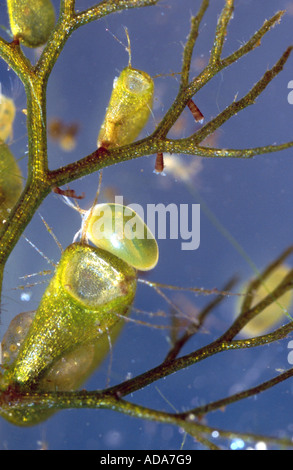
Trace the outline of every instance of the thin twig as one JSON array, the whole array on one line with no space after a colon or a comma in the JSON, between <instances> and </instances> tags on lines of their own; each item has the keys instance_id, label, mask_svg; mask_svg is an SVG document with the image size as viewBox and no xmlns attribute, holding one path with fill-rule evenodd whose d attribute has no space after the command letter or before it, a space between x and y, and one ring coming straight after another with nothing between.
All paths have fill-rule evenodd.
<instances>
[{"instance_id":1,"label":"thin twig","mask_svg":"<svg viewBox=\"0 0 293 470\"><path fill-rule=\"evenodd\" d=\"M226 0L225 6L222 11L217 24L216 31L213 48L212 48L210 56L209 65L213 66L217 66L220 62L224 43L227 33L227 28L230 21L232 17L234 8L234 0Z\"/></svg>"}]
</instances>

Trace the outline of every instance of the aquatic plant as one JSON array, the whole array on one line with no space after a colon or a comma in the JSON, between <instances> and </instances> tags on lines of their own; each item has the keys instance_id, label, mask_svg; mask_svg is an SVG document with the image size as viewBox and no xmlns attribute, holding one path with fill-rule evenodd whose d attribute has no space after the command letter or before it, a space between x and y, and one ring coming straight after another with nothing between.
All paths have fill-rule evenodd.
<instances>
[{"instance_id":1,"label":"aquatic plant","mask_svg":"<svg viewBox=\"0 0 293 470\"><path fill-rule=\"evenodd\" d=\"M290 55L292 47L288 47L277 61L242 98L236 99L221 112L188 137L172 140L167 135L187 107L194 111L193 96L215 76L260 45L262 39L281 19L284 12L279 12L265 22L252 37L234 52L223 58L223 49L229 23L233 15L234 5L233 0L226 0L218 20L212 48L208 63L196 78L190 78L191 59L199 32L209 1L203 0L196 16L192 17L189 34L184 50L177 97L152 134L141 140L121 146L100 147L77 161L53 170L49 169L47 153L46 96L47 83L51 72L66 42L74 31L82 26L112 13L130 8L149 7L156 5L160 0L106 0L86 10L77 12L74 0L61 0L59 16L55 27L51 24L47 42L34 66L24 54L22 47L23 34L18 32L10 42L0 38L0 55L15 72L23 83L27 97L28 161L28 173L25 188L15 204L0 231L0 277L1 283L6 262L21 235L42 202L54 189L114 164L152 154L178 153L209 158L236 158L247 159L253 156L285 150L293 146L293 141L282 144L240 149L223 149L204 146L203 141L239 112L251 105L282 70ZM252 305L254 291L274 269L281 265L292 252L291 246L267 267L261 276L250 283L243 297L240 314L225 332L212 342L186 355L178 356L183 347L203 326L213 308L227 297L219 291L230 292L233 283L229 283L214 292L216 298L206 305L198 315L196 324L189 325L181 336L176 338L162 363L136 377L102 391L41 391L29 386L22 388L9 381L2 386L0 401L3 415L14 413L20 416L29 409L42 414L49 410L59 410L69 408L105 408L143 419L176 425L192 436L199 442L211 449L220 448L211 437L214 431L222 438L242 437L247 442L261 439L274 446L292 446L291 440L286 437L280 438L220 429L205 424L202 418L212 412L247 398L257 395L291 377L293 369L286 370L258 385L214 402L173 413L157 410L125 400L126 396L178 371L194 365L225 351L254 348L287 338L293 327L290 317L287 323L271 332L247 339L236 339L237 335L249 321L292 289L293 269L289 270L275 288L256 305ZM29 29L29 45L33 45L30 35L34 32ZM156 282L155 288L160 290L160 285ZM17 2L20 8L25 2Z\"/></svg>"}]
</instances>

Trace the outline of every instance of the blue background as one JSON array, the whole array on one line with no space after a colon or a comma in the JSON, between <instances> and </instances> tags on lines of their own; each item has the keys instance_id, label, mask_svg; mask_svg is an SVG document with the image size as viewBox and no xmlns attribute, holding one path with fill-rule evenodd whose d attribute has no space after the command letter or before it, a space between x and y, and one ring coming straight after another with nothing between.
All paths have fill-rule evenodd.
<instances>
[{"instance_id":1,"label":"blue background","mask_svg":"<svg viewBox=\"0 0 293 470\"><path fill-rule=\"evenodd\" d=\"M107 188L123 196L125 201L145 205L149 203L179 204L205 203L221 225L239 244L256 267L261 270L292 242L293 228L292 197L293 149L260 156L248 160L234 159L209 159L182 155L182 165L188 165L196 158L199 164L199 172L191 178L188 185L174 174L159 176L153 173L155 155L106 168L103 174L104 201ZM199 3L192 0L163 0L153 7L122 12L82 27L72 35L61 54L48 83L48 119L58 116L68 122L77 121L80 125L76 148L69 154L53 142L48 140L49 165L52 170L93 152L112 88L113 79L128 63L127 52L106 30L107 28L125 43L124 25L129 29L132 49L132 65L153 75L180 72L183 46L189 33L190 17L196 14ZM15 427L0 418L0 449L37 449L43 446L52 449L179 449L183 441L183 432L173 426L131 418L109 410L69 410L57 413L46 422L28 429ZM127 398L135 403L170 412L185 410L258 384L277 374L277 370L288 368L288 340L252 350L226 352L173 375ZM262 45L218 75L194 98L207 122L233 101L236 95L241 98L279 58L292 42L293 2L288 0L236 0L234 17L229 26L223 55L231 53L247 40L270 17L279 9L289 8L281 22L262 39ZM236 273L244 281L255 274L250 264L206 213L202 204L201 209L201 240L199 250L181 251L181 240L159 240L160 260L156 268L145 276L150 280L180 286L190 286L220 289ZM289 58L284 69L267 88L255 104L231 119L216 134L213 146L225 148L242 148L281 143L292 140L293 106L288 103L288 82L293 79L293 58ZM223 429L279 436L292 435L292 386L292 382L287 381L257 397L233 405L206 417L207 424ZM24 280L19 277L53 268L22 238L9 258L5 272L0 331L2 337L11 319L19 312L36 308L46 285L47 277L41 276ZM130 322L125 327L114 348L110 385L114 384L158 365L168 351L169 329L157 329ZM25 93L13 72L1 60L0 77L3 91L14 98L17 108L12 149L16 158L21 158L20 165L25 176L27 139L25 117L21 111L26 106ZM63 247L69 245L80 226L80 216L64 204L58 196L51 194L38 210L53 230ZM225 331L235 314L235 298L229 297L210 315L202 332L185 346L182 353L187 353L211 341ZM192 77L207 63L217 19L224 1L212 1L201 25L192 65ZM179 81L174 77L155 78L155 99L153 115L142 135L150 134L176 96ZM56 264L60 256L59 250L37 213L24 234L49 258ZM163 309L169 316L169 306L149 287L139 286L134 307L153 312ZM86 198L81 203L83 208L89 208L97 190L98 175L94 174L69 185L78 193L86 191ZM191 302L193 309L200 309L211 298L187 294L183 297L169 290L168 296L185 310ZM89 391L106 385L109 364L107 359L85 386ZM172 137L187 136L199 127L186 110L180 127L170 133ZM24 291L30 295L30 302L22 302L19 286L37 279L41 283ZM188 435L182 447L186 450L203 448ZM8 25L5 3L0 3L1 24ZM76 1L76 8L82 10L92 5L89 0ZM26 50L32 61L37 52Z\"/></svg>"}]
</instances>

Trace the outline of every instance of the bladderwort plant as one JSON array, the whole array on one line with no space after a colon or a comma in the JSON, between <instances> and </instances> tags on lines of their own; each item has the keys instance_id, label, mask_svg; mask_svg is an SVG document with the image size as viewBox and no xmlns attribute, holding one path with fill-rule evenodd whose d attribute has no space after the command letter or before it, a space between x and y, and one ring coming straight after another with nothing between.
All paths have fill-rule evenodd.
<instances>
[{"instance_id":1,"label":"bladderwort plant","mask_svg":"<svg viewBox=\"0 0 293 470\"><path fill-rule=\"evenodd\" d=\"M272 68L268 69L244 97L235 100L216 116L189 137L172 140L166 136L188 106L196 118L201 115L192 99L212 78L260 45L262 39L281 19L284 12L280 11L266 21L251 38L230 55L223 57L223 46L228 34L227 29L234 12L234 0L225 0L218 21L208 63L196 78L190 78L191 59L203 19L210 2L203 0L199 6L197 15L191 18L190 31L184 48L178 93L173 103L152 134L141 140L122 145L106 145L102 142L100 147L77 161L53 170L49 169L47 147L46 90L50 74L64 46L74 31L84 25L116 12L129 9L155 6L161 0L105 0L84 11L75 11L75 0L61 0L59 17L54 27L49 1L33 2L40 7L37 13L42 21L32 22L29 11L25 8L32 2L22 0L17 2L8 1L12 32L14 37L10 42L0 38L0 56L21 80L24 86L27 100L26 111L28 139L28 172L25 186L19 198L13 205L0 230L0 283L2 284L4 268L10 254L40 205L53 190L111 165L156 153L161 159L164 153L192 155L207 158L235 158L248 159L254 156L284 150L293 146L293 141L282 144L240 149L225 149L206 147L201 143L232 117L252 104L283 69L292 51L292 46L288 47ZM183 412L167 412L153 409L125 399L129 395L173 373L192 366L224 351L254 348L286 338L293 329L293 323L290 318L286 324L269 333L246 339L235 339L236 335L254 318L293 287L293 270L289 270L281 282L258 303L252 303L255 290L292 253L293 248L289 247L263 271L261 275L249 284L242 298L239 316L221 336L212 342L184 356L179 355L183 347L203 326L209 314L225 297L220 291L215 291L216 297L198 314L198 322L186 328L185 332L175 340L164 360L154 368L115 386L99 391L69 391L43 389L36 386L38 377L20 384L16 379L16 369L23 371L23 365L16 361L17 368L3 372L0 397L1 414L17 423L25 418L29 421L43 419L53 411L76 408L109 409L142 419L171 424L180 428L209 449L217 450L222 447L213 441L213 432L225 440L240 437L248 442L260 440L277 447L292 447L291 439L237 432L233 430L216 429L206 424L202 418L215 411L256 395L290 378L293 374L292 368L282 372L257 386L204 405L191 408ZM23 51L22 44L33 47L47 42L35 66L30 62ZM234 283L228 283L221 291L228 292ZM123 284L129 281L127 272ZM121 291L125 291L125 285L121 284ZM160 285L156 283L155 289L160 289Z\"/></svg>"}]
</instances>

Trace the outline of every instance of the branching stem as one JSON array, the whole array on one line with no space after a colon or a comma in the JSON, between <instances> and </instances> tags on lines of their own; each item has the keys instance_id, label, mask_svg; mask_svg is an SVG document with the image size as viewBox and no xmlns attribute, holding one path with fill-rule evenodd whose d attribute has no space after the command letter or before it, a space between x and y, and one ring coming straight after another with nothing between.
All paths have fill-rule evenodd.
<instances>
[{"instance_id":1,"label":"branching stem","mask_svg":"<svg viewBox=\"0 0 293 470\"><path fill-rule=\"evenodd\" d=\"M0 284L1 288L4 267L10 253L41 203L54 187L58 187L110 165L142 156L159 153L180 153L209 158L249 158L253 156L284 150L293 147L293 141L277 145L240 149L208 148L200 145L206 138L236 114L250 106L282 70L290 56L292 46L288 47L273 67L264 74L245 96L232 102L229 106L208 122L199 130L187 138L173 140L167 138L168 133L193 97L217 74L260 45L262 39L280 20L285 11L278 12L270 19L240 48L228 56L223 58L224 43L228 37L228 27L234 13L234 0L226 0L218 21L208 64L197 77L190 79L190 68L200 25L209 5L209 0L202 0L197 15L191 18L190 32L184 49L179 90L174 102L152 134L148 137L127 146L111 149L96 149L89 155L55 170L50 170L47 153L46 90L49 76L66 42L73 32L84 25L118 11L156 5L159 0L105 0L81 12L75 11L75 0L61 0L59 19L37 63L32 65L16 42L9 43L0 37L0 55L15 72L24 84L27 100L27 121L29 148L27 182L22 194L0 231ZM7 406L18 409L33 404L40 407L57 409L74 408L107 408L133 416L178 425L210 449L219 449L210 439L211 429L197 420L200 416L268 389L293 375L291 369L251 389L182 413L165 413L124 401L123 397L175 372L196 364L216 354L236 349L254 348L285 338L293 329L293 322L289 322L272 333L249 339L234 339L246 323L286 292L293 287L293 269L276 288L255 306L251 308L251 294L261 280L251 282L243 302L240 315L226 332L213 342L179 358L181 347L196 333L211 309L220 301L220 296L202 311L199 324L180 338L160 365L134 378L101 392L79 392L37 393L29 391L14 396L11 389L0 393L0 403L3 409ZM263 279L293 251L291 247L263 273ZM291 441L266 437L266 441L291 447ZM218 430L221 437L232 438L236 433ZM242 433L247 441L264 437Z\"/></svg>"}]
</instances>

